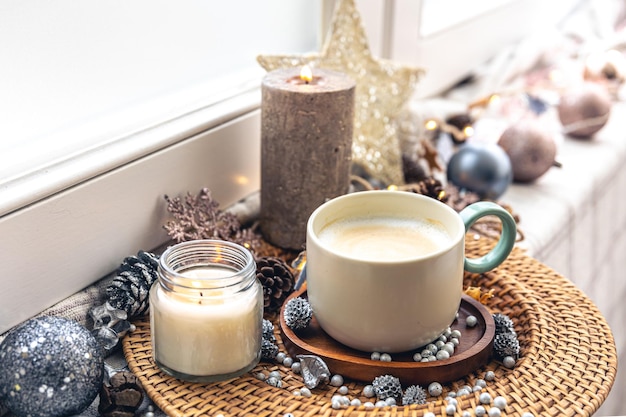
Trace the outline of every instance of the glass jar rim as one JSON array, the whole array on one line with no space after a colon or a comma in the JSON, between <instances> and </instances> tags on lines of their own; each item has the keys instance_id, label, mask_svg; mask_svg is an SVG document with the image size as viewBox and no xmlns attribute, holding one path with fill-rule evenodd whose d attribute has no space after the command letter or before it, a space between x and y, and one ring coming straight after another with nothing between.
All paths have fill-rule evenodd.
<instances>
[{"instance_id":1,"label":"glass jar rim","mask_svg":"<svg viewBox=\"0 0 626 417\"><path fill-rule=\"evenodd\" d=\"M234 242L214 239L201 239L181 242L167 248L159 258L159 279L161 283L171 289L175 288L197 290L225 289L239 286L251 277L255 278L256 264L250 250ZM202 278L189 277L185 272L194 269L198 269L203 267L220 267L232 270L232 274L225 274L221 276Z\"/></svg>"}]
</instances>

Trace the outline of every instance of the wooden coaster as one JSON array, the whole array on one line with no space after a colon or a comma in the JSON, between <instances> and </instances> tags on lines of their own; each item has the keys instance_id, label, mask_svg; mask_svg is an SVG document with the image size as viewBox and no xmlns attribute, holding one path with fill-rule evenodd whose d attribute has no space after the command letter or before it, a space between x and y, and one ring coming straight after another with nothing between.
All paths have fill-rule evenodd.
<instances>
[{"instance_id":1,"label":"wooden coaster","mask_svg":"<svg viewBox=\"0 0 626 417\"><path fill-rule=\"evenodd\" d=\"M462 335L453 355L448 359L431 362L415 362L412 355L421 348L408 352L391 354L392 362L375 361L370 359L371 352L359 351L346 346L331 338L320 326L314 316L309 326L305 329L294 331L285 324L283 310L289 299L296 297L307 298L306 287L290 295L283 305L280 316L280 329L286 349L294 357L299 354L315 355L323 359L333 374L339 374L345 377L370 383L377 376L388 374L398 377L403 384L417 384L425 386L434 381L445 383L462 378L488 362L491 356L495 331L495 325L492 315L481 303L466 295L462 297L458 317L451 326L453 330L458 329ZM466 327L466 318L471 315L475 316L479 322L473 328Z\"/></svg>"}]
</instances>

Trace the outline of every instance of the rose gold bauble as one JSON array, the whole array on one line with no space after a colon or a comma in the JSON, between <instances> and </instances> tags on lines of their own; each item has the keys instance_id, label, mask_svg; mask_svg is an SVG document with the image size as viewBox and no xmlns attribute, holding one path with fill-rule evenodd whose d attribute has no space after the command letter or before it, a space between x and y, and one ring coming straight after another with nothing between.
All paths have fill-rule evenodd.
<instances>
[{"instance_id":1,"label":"rose gold bauble","mask_svg":"<svg viewBox=\"0 0 626 417\"><path fill-rule=\"evenodd\" d=\"M564 133L575 137L584 138L589 138L598 131L605 125L609 118L612 103L609 95L605 88L595 83L587 82L571 89L561 95L560 102L557 109L559 117L564 129Z\"/></svg>"},{"instance_id":2,"label":"rose gold bauble","mask_svg":"<svg viewBox=\"0 0 626 417\"><path fill-rule=\"evenodd\" d=\"M511 126L504 131L501 136L498 143L508 155L511 161L513 176L513 180L517 182L532 182L544 174L554 164L557 148L553 135L534 121L521 121Z\"/></svg>"}]
</instances>

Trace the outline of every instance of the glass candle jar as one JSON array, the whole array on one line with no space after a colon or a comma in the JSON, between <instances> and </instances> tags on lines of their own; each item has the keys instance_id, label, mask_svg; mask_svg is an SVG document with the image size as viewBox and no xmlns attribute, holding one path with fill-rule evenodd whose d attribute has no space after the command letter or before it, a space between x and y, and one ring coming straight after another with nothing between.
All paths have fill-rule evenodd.
<instances>
[{"instance_id":1,"label":"glass candle jar","mask_svg":"<svg viewBox=\"0 0 626 417\"><path fill-rule=\"evenodd\" d=\"M263 302L262 286L256 278L256 264L249 250L232 242L213 240L197 240L177 244L167 249L159 259L158 280L152 287L150 293L150 314L153 355L156 364L166 373L179 379L195 382L210 382L228 379L238 376L252 369L259 362L262 336Z\"/></svg>"}]
</instances>

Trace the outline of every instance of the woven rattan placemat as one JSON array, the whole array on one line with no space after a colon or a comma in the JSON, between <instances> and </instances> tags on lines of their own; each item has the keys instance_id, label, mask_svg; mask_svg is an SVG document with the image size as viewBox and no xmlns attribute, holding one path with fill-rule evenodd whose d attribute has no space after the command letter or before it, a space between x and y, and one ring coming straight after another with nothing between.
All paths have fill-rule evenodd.
<instances>
[{"instance_id":1,"label":"woven rattan placemat","mask_svg":"<svg viewBox=\"0 0 626 417\"><path fill-rule=\"evenodd\" d=\"M537 416L589 416L597 410L609 393L617 371L617 357L613 336L605 320L597 308L581 291L565 278L518 249L514 249L508 260L492 273L465 276L465 286L477 286L494 290L494 296L485 304L492 313L504 313L514 321L521 348L521 356L514 369L507 369L495 360L462 379L446 386L442 398L428 398L428 404L367 409L363 406L333 409L330 401L337 389L328 385L314 389L311 399L291 394L303 386L301 377L274 363L261 362L253 372L281 370L283 388L275 388L249 375L221 383L207 384L186 383L170 377L159 371L152 359L149 323L148 319L136 322L137 330L123 340L123 349L130 368L138 377L153 402L170 416L277 416L291 413L297 417L325 416L342 417L378 417L421 416L429 410L439 416L446 416L444 398L447 392L468 384L473 386L476 379L482 378L487 370L495 371L496 379L488 384L485 390L493 397L501 395L507 398L508 404L503 416L513 416L528 411ZM475 239L468 237L466 251L472 257L483 255L494 244L490 238ZM464 410L473 410L479 403L478 392L458 398L457 416ZM369 400L360 394L364 384L347 381L350 398ZM284 350L277 331L281 350Z\"/></svg>"}]
</instances>

